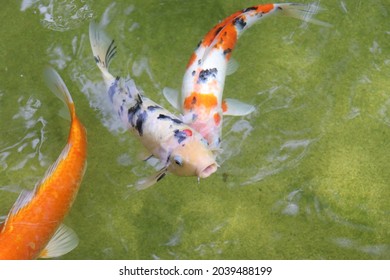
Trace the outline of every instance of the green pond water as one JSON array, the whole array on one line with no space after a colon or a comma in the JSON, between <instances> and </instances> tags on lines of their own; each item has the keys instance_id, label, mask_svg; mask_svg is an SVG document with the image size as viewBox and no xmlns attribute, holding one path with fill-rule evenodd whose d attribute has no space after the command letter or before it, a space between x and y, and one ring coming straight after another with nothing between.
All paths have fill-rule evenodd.
<instances>
[{"instance_id":1,"label":"green pond water","mask_svg":"<svg viewBox=\"0 0 390 280\"><path fill-rule=\"evenodd\" d=\"M88 35L88 26L91 19L104 22L108 33L117 41L118 53L111 66L113 75L131 76L146 95L173 111L161 94L165 87L179 89L188 59L199 41L217 22L238 10L262 2L225 0L215 1L144 1L41 1L25 0L4 2L0 11L0 216L4 219L22 189L32 189L61 151L68 136L69 122L61 116L62 104L45 86L42 73L45 65L51 65L58 70L72 94L80 118L88 130L88 168L76 200L64 223L74 229L80 239L79 246L61 259L390 259L390 0L339 0L320 1L324 10L315 17L334 25L329 28L282 17L271 17L252 27L241 37L233 54L240 66L236 73L227 77L224 96L256 105L256 112L248 117L224 117L222 153L218 172L198 183L196 178L182 178L170 175L149 189L136 192L132 187L136 181L153 173L154 169L138 159L143 147L104 108L105 88L91 53Z\"/></svg>"}]
</instances>

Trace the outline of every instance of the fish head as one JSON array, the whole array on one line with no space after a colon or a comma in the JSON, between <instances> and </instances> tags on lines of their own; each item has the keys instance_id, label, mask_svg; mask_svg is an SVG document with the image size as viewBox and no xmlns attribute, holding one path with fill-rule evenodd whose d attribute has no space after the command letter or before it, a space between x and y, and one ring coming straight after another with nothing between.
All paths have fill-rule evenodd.
<instances>
[{"instance_id":1,"label":"fish head","mask_svg":"<svg viewBox=\"0 0 390 280\"><path fill-rule=\"evenodd\" d=\"M196 176L199 178L205 178L217 171L218 165L216 161L214 153L209 149L207 142L204 138L191 137L184 142L173 150L170 156L168 170L172 173L178 176Z\"/></svg>"}]
</instances>

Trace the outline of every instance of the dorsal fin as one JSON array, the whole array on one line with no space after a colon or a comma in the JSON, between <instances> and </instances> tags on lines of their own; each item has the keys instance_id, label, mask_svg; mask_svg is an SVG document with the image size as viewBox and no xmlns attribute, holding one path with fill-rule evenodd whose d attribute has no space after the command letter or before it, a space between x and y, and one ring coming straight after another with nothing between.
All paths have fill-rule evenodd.
<instances>
[{"instance_id":1,"label":"dorsal fin","mask_svg":"<svg viewBox=\"0 0 390 280\"><path fill-rule=\"evenodd\" d=\"M201 63L203 63L206 59L208 55L210 52L219 41L219 35L222 34L228 25L232 24L233 21L237 18L241 16L241 14L239 14L235 17L232 17L231 21L226 22L225 25L222 26L214 36L213 40L210 44L205 50L201 59Z\"/></svg>"},{"instance_id":2,"label":"dorsal fin","mask_svg":"<svg viewBox=\"0 0 390 280\"><path fill-rule=\"evenodd\" d=\"M58 165L63 159L67 157L70 148L69 144L67 144L62 151L60 155L54 163L49 167L44 176L35 186L33 190L22 190L22 191L14 204L11 209L5 221L5 223L15 215L31 201L39 190L39 189L43 184L46 180L48 178L49 178L56 169Z\"/></svg>"},{"instance_id":3,"label":"dorsal fin","mask_svg":"<svg viewBox=\"0 0 390 280\"><path fill-rule=\"evenodd\" d=\"M36 191L35 190L22 190L16 201L12 207L9 213L4 222L3 224L2 222L2 227L5 227L8 221L11 220L14 215L15 215L24 207L31 201L34 196Z\"/></svg>"},{"instance_id":4,"label":"dorsal fin","mask_svg":"<svg viewBox=\"0 0 390 280\"><path fill-rule=\"evenodd\" d=\"M6 223L10 216L16 215L19 211L31 201L35 194L35 190L31 191L32 190L23 190L20 194L16 201L12 207L9 215L6 220Z\"/></svg>"}]
</instances>

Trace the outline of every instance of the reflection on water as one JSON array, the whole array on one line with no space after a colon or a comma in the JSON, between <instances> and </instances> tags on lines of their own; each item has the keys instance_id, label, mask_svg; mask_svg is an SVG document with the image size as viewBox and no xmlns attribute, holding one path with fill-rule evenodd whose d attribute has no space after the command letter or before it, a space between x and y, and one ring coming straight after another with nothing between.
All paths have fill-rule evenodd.
<instances>
[{"instance_id":1,"label":"reflection on water","mask_svg":"<svg viewBox=\"0 0 390 280\"><path fill-rule=\"evenodd\" d=\"M221 1L202 4L198 1L184 1L178 5L172 1L103 1L98 4L92 1L23 0L14 12L21 25L45 28L31 28L37 45L20 58L1 57L7 70L23 68L24 78L20 80L20 74L0 69L1 130L6 134L0 138L0 220L4 217L20 191L27 187L32 187L58 152L52 146L61 147L67 134L67 125L58 127L58 112L53 108L42 80L31 74L41 71L40 66L49 63L59 70L71 91L80 117L87 127L89 139L89 161L86 176L68 221L80 237L80 247L62 258L89 259L129 259L264 258L339 259L390 258L389 234L390 164L388 160L390 115L390 79L390 30L386 24L389 12L381 1L354 2L350 0L321 3L326 9L320 15L321 20L332 23L332 28L301 24L295 20L278 18L266 20L250 29L240 40L234 55L241 64L237 72L227 78L224 96L254 104L257 110L248 117L224 117L222 152L219 158L220 170L208 179L199 181L169 176L148 190L129 193L129 187L156 167L156 162L143 163L141 147L117 119L107 100L104 83L94 63L87 34L88 22L92 17L106 26L118 45L118 54L112 64L112 74L131 78L154 100L172 110L162 97L162 88L179 88L187 60L200 38L219 20L240 8L247 6L249 2ZM6 26L1 32L9 32L9 50L26 43L22 37L12 34L12 28ZM42 60L39 68L34 61L36 56ZM211 21L199 21L199 15Z\"/></svg>"},{"instance_id":2,"label":"reflection on water","mask_svg":"<svg viewBox=\"0 0 390 280\"><path fill-rule=\"evenodd\" d=\"M224 140L222 146L224 152L221 157L223 162L234 156L240 156L245 153L245 144L248 137L256 137L256 142L259 146L266 145L267 149L263 155L259 154L256 161L251 161L250 165L245 167L245 171L239 171L245 173L240 184L247 185L260 181L269 176L277 174L289 168L296 167L308 152L311 145L319 140L320 135L315 133L316 129L309 127L300 127L296 129L282 128L276 130L272 123L268 123L267 119L275 114L291 116L298 114L304 115L307 108L305 102L298 103L294 100L296 95L292 90L282 84L281 86L274 86L266 90L260 91L256 100L257 108L256 118L249 117L250 121L242 119L230 119L225 124ZM229 128L229 121L234 121L233 125ZM320 119L320 123L316 123L317 126L321 124L322 119ZM322 118L327 116L325 112ZM259 128L261 131L259 135Z\"/></svg>"},{"instance_id":3,"label":"reflection on water","mask_svg":"<svg viewBox=\"0 0 390 280\"><path fill-rule=\"evenodd\" d=\"M16 120L20 119L23 123L25 135L20 137L16 142L9 143L6 138L3 138L1 142L2 145L0 149L0 165L3 171L7 170L14 171L22 169L28 165L29 169L33 168L36 161L38 162L40 166L44 166L47 164L46 157L41 153L41 149L46 139L45 136L45 132L46 120L41 116L37 116L37 111L41 106L41 101L30 97L26 101L23 96L18 99L18 113L12 116L12 120Z\"/></svg>"},{"instance_id":4,"label":"reflection on water","mask_svg":"<svg viewBox=\"0 0 390 280\"><path fill-rule=\"evenodd\" d=\"M359 251L365 253L372 255L374 257L379 257L385 255L389 250L390 249L388 244L370 245L363 245L359 243L360 242L348 238L344 238L340 237L341 238L335 238L333 241L335 244L342 248Z\"/></svg>"},{"instance_id":5,"label":"reflection on water","mask_svg":"<svg viewBox=\"0 0 390 280\"><path fill-rule=\"evenodd\" d=\"M90 8L88 2L91 1L75 0L69 1L65 0L61 1L49 0L45 1L33 0L22 0L20 11L24 12L31 9L35 12L39 12L42 17L40 21L43 26L49 29L56 31L66 31L70 29L75 29L81 26L86 19L92 18L93 12Z\"/></svg>"}]
</instances>

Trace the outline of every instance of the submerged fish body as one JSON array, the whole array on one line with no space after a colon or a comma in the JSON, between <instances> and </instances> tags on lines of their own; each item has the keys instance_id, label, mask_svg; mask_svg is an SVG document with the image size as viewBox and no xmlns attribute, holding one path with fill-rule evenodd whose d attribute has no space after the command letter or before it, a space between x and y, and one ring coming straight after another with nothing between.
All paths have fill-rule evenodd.
<instances>
[{"instance_id":1,"label":"submerged fish body","mask_svg":"<svg viewBox=\"0 0 390 280\"><path fill-rule=\"evenodd\" d=\"M324 25L326 24L312 18L318 11L319 7L315 4L305 4L285 3L283 4L267 4L250 7L239 11L229 16L212 28L198 45L191 57L188 63L184 76L182 85L181 96L173 91L164 92L165 98L175 107L181 110L183 114L183 120L202 134L208 141L212 148L218 149L221 141L222 121L224 115L243 116L249 114L255 110L254 106L246 104L234 99L228 99L222 100L222 97L226 75L233 71L236 66L234 62L230 60L237 41L241 34L255 23L267 16L274 14L279 14L297 18L306 21Z\"/></svg>"},{"instance_id":2,"label":"submerged fish body","mask_svg":"<svg viewBox=\"0 0 390 280\"><path fill-rule=\"evenodd\" d=\"M90 38L93 54L98 67L101 71L108 90L108 96L113 105L115 111L121 120L155 158L159 159L164 166L158 173L147 180L142 187L146 187L161 179L165 174L168 171L179 176L196 176L199 178L206 178L217 170L217 164L213 152L209 149L207 141L196 130L185 124L176 116L139 92L133 80L126 81L109 73L108 68L110 61L115 54L116 48L112 39L110 39L100 26L92 22L90 25Z\"/></svg>"},{"instance_id":3,"label":"submerged fish body","mask_svg":"<svg viewBox=\"0 0 390 280\"><path fill-rule=\"evenodd\" d=\"M0 259L28 259L56 257L65 254L77 246L78 240L74 232L61 223L70 209L79 189L85 171L87 151L87 140L86 131L76 115L73 101L64 83L58 74L52 69L47 69L45 75L48 85L53 92L66 102L71 116L71 126L67 143L57 160L47 171L43 179L37 183L33 191L23 191L12 208L6 220L0 227Z\"/></svg>"}]
</instances>

